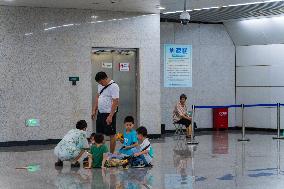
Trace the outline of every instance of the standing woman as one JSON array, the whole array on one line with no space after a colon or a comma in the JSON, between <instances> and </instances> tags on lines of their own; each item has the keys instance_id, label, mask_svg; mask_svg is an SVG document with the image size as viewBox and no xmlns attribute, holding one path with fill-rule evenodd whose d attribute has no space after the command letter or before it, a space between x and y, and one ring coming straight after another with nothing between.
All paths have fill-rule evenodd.
<instances>
[{"instance_id":1,"label":"standing woman","mask_svg":"<svg viewBox=\"0 0 284 189\"><path fill-rule=\"evenodd\" d=\"M186 128L186 136L187 138L191 138L192 134L192 130L191 117L189 116L186 103L187 97L185 94L181 94L183 95L180 95L180 99L178 103L176 105L173 112L173 122L175 123L184 125Z\"/></svg>"},{"instance_id":2,"label":"standing woman","mask_svg":"<svg viewBox=\"0 0 284 189\"><path fill-rule=\"evenodd\" d=\"M116 133L116 114L119 102L119 87L114 81L109 78L105 72L98 72L95 77L96 82L99 84L98 87L98 92L95 98L95 101L93 106L92 117L93 121L97 116L96 123L96 132L99 133L103 134L110 137L110 152L114 154L116 143L115 135Z\"/></svg>"}]
</instances>

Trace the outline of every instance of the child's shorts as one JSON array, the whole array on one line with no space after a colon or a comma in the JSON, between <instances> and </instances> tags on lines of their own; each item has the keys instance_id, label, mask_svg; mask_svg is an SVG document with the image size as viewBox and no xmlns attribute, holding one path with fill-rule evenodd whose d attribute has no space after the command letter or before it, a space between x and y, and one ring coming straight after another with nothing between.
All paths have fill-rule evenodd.
<instances>
[{"instance_id":1,"label":"child's shorts","mask_svg":"<svg viewBox=\"0 0 284 189\"><path fill-rule=\"evenodd\" d=\"M149 164L146 160L144 156L145 155L140 155L142 156L134 157L131 162L131 166L135 167L138 166L148 166Z\"/></svg>"}]
</instances>

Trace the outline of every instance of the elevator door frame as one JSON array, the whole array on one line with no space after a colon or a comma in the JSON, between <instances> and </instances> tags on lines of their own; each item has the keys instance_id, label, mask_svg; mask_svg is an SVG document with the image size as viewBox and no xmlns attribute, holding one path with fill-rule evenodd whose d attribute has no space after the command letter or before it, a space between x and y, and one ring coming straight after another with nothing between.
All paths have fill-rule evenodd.
<instances>
[{"instance_id":1,"label":"elevator door frame","mask_svg":"<svg viewBox=\"0 0 284 189\"><path fill-rule=\"evenodd\" d=\"M139 48L126 48L108 47L92 47L91 50L91 54L92 54L94 50L106 50L110 51L115 50L115 51L124 50L131 50L136 52L135 63L136 63L135 68L135 82L136 84L135 89L136 97L135 101L136 107L134 116L135 120L138 120L135 122L135 126L138 128L140 124L140 111L138 107L139 107L140 103L140 90L139 92L140 86L140 81L139 72L140 68L139 55ZM94 96L92 94L92 103L93 101ZM95 72L94 74L92 69L92 76L94 76ZM111 79L113 79L112 77ZM92 65L92 62L91 63ZM92 88L92 85L91 86ZM92 105L93 107L93 104ZM118 128L118 125L117 126Z\"/></svg>"}]
</instances>

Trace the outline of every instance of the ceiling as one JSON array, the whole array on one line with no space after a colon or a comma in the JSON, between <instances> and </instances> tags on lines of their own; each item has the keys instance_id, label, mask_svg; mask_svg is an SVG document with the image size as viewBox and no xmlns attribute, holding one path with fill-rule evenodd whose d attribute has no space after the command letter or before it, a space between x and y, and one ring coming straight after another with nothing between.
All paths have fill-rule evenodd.
<instances>
[{"instance_id":1,"label":"ceiling","mask_svg":"<svg viewBox=\"0 0 284 189\"><path fill-rule=\"evenodd\" d=\"M162 14L166 12L182 11L183 9L184 0L0 0L0 5L13 6L43 7L60 8L66 8L89 9L111 11L136 12L145 13L159 13L161 12L156 7L160 5L166 9L162 10L161 18L169 20L179 20L179 13L166 14ZM267 16L284 14L284 0L214 0L187 0L187 10L193 10L190 13L192 21L211 22L221 22L225 20L240 19L252 17ZM257 1L261 3L238 6L227 6L232 5L247 3L252 3ZM211 7L220 7L222 8L206 9L201 8L208 8ZM276 1L274 2L266 2L268 1ZM201 10L194 10L195 9L203 9Z\"/></svg>"},{"instance_id":2,"label":"ceiling","mask_svg":"<svg viewBox=\"0 0 284 189\"><path fill-rule=\"evenodd\" d=\"M160 4L160 0L0 0L0 5L13 6L41 7L62 8L66 8L89 9L99 10L114 11L122 11L130 12L153 13L157 13L161 12L155 7Z\"/></svg>"},{"instance_id":3,"label":"ceiling","mask_svg":"<svg viewBox=\"0 0 284 189\"><path fill-rule=\"evenodd\" d=\"M221 22L229 20L237 20L255 17L267 17L271 16L284 15L284 1L277 1L279 2L274 2L260 3L243 5L235 6L228 6L217 8L206 9L198 10L194 10L189 12L191 16L191 21L202 22ZM179 13L161 14L161 16L162 20L166 20L170 21L179 20L180 11ZM235 5L237 4L233 4L231 5Z\"/></svg>"}]
</instances>

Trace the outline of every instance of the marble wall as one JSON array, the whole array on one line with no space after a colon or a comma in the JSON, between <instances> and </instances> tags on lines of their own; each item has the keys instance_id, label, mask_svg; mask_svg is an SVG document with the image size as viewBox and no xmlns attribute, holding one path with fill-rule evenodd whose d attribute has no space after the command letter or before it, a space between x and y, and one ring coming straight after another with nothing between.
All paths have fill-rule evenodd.
<instances>
[{"instance_id":1,"label":"marble wall","mask_svg":"<svg viewBox=\"0 0 284 189\"><path fill-rule=\"evenodd\" d=\"M86 119L92 126L90 117L91 111L91 62L90 53L92 47L106 47L139 48L139 68L140 72L139 87L139 97L140 105L138 111L141 124L147 126L151 135L160 133L161 116L160 109L160 15L143 15L134 13L106 12L86 10L12 7L0 7L0 113L0 142L11 141L54 139L61 138L69 129L73 128L77 120ZM29 118L39 118L42 126L35 128L25 127L24 121ZM68 76L79 76L80 80L76 86L72 86L68 80ZM97 16L91 19L93 15Z\"/></svg>"},{"instance_id":2,"label":"marble wall","mask_svg":"<svg viewBox=\"0 0 284 189\"><path fill-rule=\"evenodd\" d=\"M200 105L218 105L235 104L235 47L224 26L219 24L209 25L211 24L190 24L186 26L176 23L161 23L161 88L162 94L161 98L162 118L162 123L166 124L166 129L170 130L174 129L172 122L172 112L174 105L178 102L180 93L184 93L188 95L188 104L191 108L191 104ZM193 55L192 59L193 63L193 88L163 88L163 50L164 44L191 44L193 47ZM212 128L212 111L207 109L203 109L201 110L197 110L196 119L199 128ZM235 126L235 112L232 108L229 113L230 126Z\"/></svg>"}]
</instances>

